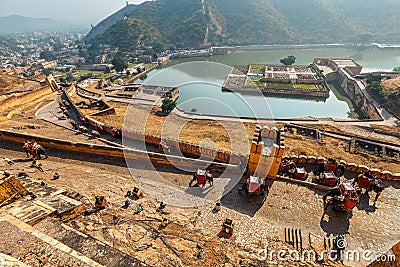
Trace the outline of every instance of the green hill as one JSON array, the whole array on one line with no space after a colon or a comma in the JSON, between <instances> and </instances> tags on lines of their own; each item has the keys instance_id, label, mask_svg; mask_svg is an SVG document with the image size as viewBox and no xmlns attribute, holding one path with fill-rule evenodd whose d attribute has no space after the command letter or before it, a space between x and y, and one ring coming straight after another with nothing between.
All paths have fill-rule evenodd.
<instances>
[{"instance_id":1,"label":"green hill","mask_svg":"<svg viewBox=\"0 0 400 267\"><path fill-rule=\"evenodd\" d=\"M400 30L397 24L400 7L400 0L354 0L350 1L340 0L234 0L159 0L145 2L139 5L129 5L99 23L86 37L85 41L97 44L109 44L113 46L117 46L122 50L127 50L131 48L131 44L136 42L140 32L144 35L141 40L150 45L156 40L182 48L199 46L204 43L204 39L213 45L218 44L242 45L247 44L287 44L332 43L386 42L400 42ZM133 22L127 24L121 21Z\"/></svg>"}]
</instances>

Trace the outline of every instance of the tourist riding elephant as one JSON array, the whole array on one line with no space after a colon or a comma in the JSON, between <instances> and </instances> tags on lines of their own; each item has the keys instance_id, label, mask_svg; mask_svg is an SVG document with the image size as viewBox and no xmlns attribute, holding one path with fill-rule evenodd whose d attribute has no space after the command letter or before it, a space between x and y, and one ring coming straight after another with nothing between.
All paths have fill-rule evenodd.
<instances>
[{"instance_id":1,"label":"tourist riding elephant","mask_svg":"<svg viewBox=\"0 0 400 267\"><path fill-rule=\"evenodd\" d=\"M23 148L26 153L27 157L32 156L32 158L36 157L36 159L41 159L41 155L43 155L46 157L44 158L48 158L46 151L42 146L36 143L37 142L32 143L28 141L29 142L25 142Z\"/></svg>"}]
</instances>

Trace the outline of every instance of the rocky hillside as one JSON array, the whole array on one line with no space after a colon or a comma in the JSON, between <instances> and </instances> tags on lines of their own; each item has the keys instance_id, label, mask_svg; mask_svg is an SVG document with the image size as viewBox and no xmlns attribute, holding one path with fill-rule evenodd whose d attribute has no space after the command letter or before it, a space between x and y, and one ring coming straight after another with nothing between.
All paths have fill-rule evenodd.
<instances>
[{"instance_id":1,"label":"rocky hillside","mask_svg":"<svg viewBox=\"0 0 400 267\"><path fill-rule=\"evenodd\" d=\"M223 44L239 45L248 44L294 44L317 43L339 43L400 42L400 29L395 22L399 14L400 0L384 0L380 1L366 0L345 1L341 0L284 0L249 0L245 1L235 0L159 0L145 2L139 5L129 5L99 23L86 37L86 41L95 44L115 44L117 39L129 38L129 42L137 42L138 38L145 43L151 45L156 39L166 44L172 44L177 47L196 47L207 42L214 45ZM131 21L126 19L133 19L141 24L142 36L138 31L137 27L128 27L120 21ZM118 44L122 50L128 50L124 44Z\"/></svg>"}]
</instances>

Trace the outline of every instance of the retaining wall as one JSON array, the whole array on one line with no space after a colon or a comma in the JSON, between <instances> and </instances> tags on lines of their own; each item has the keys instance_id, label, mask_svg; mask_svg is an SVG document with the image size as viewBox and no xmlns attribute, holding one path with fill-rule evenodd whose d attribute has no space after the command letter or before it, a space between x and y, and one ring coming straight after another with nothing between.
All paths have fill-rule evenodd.
<instances>
[{"instance_id":1,"label":"retaining wall","mask_svg":"<svg viewBox=\"0 0 400 267\"><path fill-rule=\"evenodd\" d=\"M9 97L1 102L0 103L0 110L3 111L13 107L18 106L27 102L31 102L47 94L51 94L52 93L52 89L50 86L46 86L23 94L17 95L13 95Z\"/></svg>"},{"instance_id":2,"label":"retaining wall","mask_svg":"<svg viewBox=\"0 0 400 267\"><path fill-rule=\"evenodd\" d=\"M332 82L336 82L345 92L352 101L355 106L363 113L365 118L368 119L378 120L382 120L380 115L376 108L368 99L365 95L359 84L360 81L355 80L345 69L340 68L335 72L327 75L327 81Z\"/></svg>"},{"instance_id":3,"label":"retaining wall","mask_svg":"<svg viewBox=\"0 0 400 267\"><path fill-rule=\"evenodd\" d=\"M225 169L227 167L232 165L221 163L210 162L203 160L180 157L169 155L167 156L163 154L137 150L133 149L92 144L87 143L73 142L34 135L28 135L4 130L0 130L0 139L11 142L20 143L21 145L21 152L23 143L27 140L33 140L41 144L47 148L51 148L63 151L77 152L81 154L105 156L110 157L130 159L141 160L149 160L154 163L165 165L172 165L171 161L179 162L180 166L194 169L201 164L211 164L210 169L214 171L222 173Z\"/></svg>"}]
</instances>

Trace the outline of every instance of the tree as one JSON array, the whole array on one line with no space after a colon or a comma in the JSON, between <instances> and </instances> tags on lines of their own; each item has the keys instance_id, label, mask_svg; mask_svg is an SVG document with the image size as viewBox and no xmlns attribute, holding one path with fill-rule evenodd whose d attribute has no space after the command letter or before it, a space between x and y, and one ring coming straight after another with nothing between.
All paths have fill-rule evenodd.
<instances>
[{"instance_id":1,"label":"tree","mask_svg":"<svg viewBox=\"0 0 400 267\"><path fill-rule=\"evenodd\" d=\"M50 61L55 59L56 58L54 54L48 50L45 50L40 53L40 57L41 59L45 59L46 61Z\"/></svg>"},{"instance_id":2,"label":"tree","mask_svg":"<svg viewBox=\"0 0 400 267\"><path fill-rule=\"evenodd\" d=\"M121 72L128 67L128 65L122 57L114 57L112 60L112 64L117 72Z\"/></svg>"},{"instance_id":3,"label":"tree","mask_svg":"<svg viewBox=\"0 0 400 267\"><path fill-rule=\"evenodd\" d=\"M41 71L47 76L48 76L53 73L52 72L50 69L46 68Z\"/></svg>"},{"instance_id":4,"label":"tree","mask_svg":"<svg viewBox=\"0 0 400 267\"><path fill-rule=\"evenodd\" d=\"M67 82L71 82L75 80L73 76L70 74L68 75L67 76L65 79Z\"/></svg>"},{"instance_id":5,"label":"tree","mask_svg":"<svg viewBox=\"0 0 400 267\"><path fill-rule=\"evenodd\" d=\"M172 111L176 106L176 102L173 100L169 98L164 98L162 101L162 105L161 107L162 111L167 113Z\"/></svg>"},{"instance_id":6,"label":"tree","mask_svg":"<svg viewBox=\"0 0 400 267\"><path fill-rule=\"evenodd\" d=\"M164 43L158 40L154 42L152 46L152 48L156 53L160 53L164 51L166 46L165 45Z\"/></svg>"},{"instance_id":7,"label":"tree","mask_svg":"<svg viewBox=\"0 0 400 267\"><path fill-rule=\"evenodd\" d=\"M400 66L396 67L394 67L393 70L395 72L400 72Z\"/></svg>"},{"instance_id":8,"label":"tree","mask_svg":"<svg viewBox=\"0 0 400 267\"><path fill-rule=\"evenodd\" d=\"M296 57L292 55L289 56L285 58L282 58L280 61L281 63L287 66L292 65L294 62L295 64Z\"/></svg>"}]
</instances>

